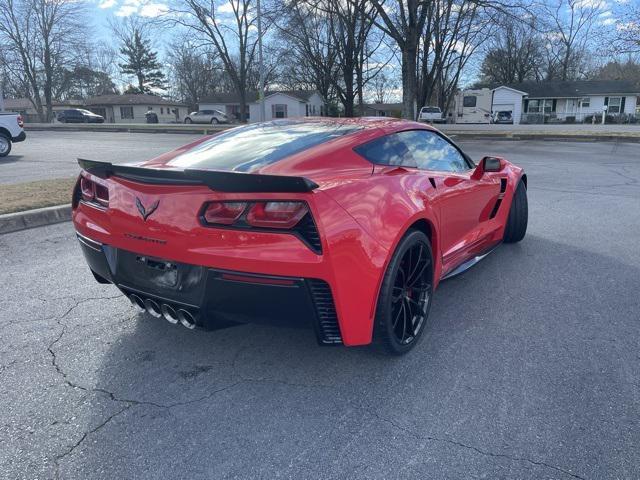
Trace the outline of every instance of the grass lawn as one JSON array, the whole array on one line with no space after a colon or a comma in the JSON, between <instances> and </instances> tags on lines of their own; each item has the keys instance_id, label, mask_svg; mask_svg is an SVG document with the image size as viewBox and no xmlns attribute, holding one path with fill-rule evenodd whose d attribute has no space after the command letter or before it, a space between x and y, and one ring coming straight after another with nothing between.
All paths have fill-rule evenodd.
<instances>
[{"instance_id":1,"label":"grass lawn","mask_svg":"<svg viewBox=\"0 0 640 480\"><path fill-rule=\"evenodd\" d=\"M9 213L56 205L70 204L73 190L77 177L70 178L36 181L18 184L0 185L0 214L4 214Z\"/></svg>"}]
</instances>

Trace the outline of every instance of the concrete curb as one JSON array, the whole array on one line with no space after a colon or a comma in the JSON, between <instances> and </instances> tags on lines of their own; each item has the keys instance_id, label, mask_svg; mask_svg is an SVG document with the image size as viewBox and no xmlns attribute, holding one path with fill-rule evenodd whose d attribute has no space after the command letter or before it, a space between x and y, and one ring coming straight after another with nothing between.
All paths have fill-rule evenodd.
<instances>
[{"instance_id":1,"label":"concrete curb","mask_svg":"<svg viewBox=\"0 0 640 480\"><path fill-rule=\"evenodd\" d=\"M71 220L71 205L60 205L0 215L0 234L10 233L31 228L38 227Z\"/></svg>"},{"instance_id":2,"label":"concrete curb","mask_svg":"<svg viewBox=\"0 0 640 480\"><path fill-rule=\"evenodd\" d=\"M41 124L36 123L24 125L27 132L32 131L93 132L114 132L137 133L165 133L188 134L202 134L204 135L216 133L237 126L235 125L205 125L183 124L54 124Z\"/></svg>"}]
</instances>

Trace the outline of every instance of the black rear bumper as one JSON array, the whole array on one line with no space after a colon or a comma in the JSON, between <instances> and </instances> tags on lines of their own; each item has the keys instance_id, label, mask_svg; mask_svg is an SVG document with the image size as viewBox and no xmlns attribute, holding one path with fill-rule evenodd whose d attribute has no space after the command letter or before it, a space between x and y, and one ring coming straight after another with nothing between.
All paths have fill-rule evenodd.
<instances>
[{"instance_id":1,"label":"black rear bumper","mask_svg":"<svg viewBox=\"0 0 640 480\"><path fill-rule=\"evenodd\" d=\"M185 309L195 317L197 326L207 329L216 329L240 323L256 323L289 327L314 328L319 344L341 344L342 342L330 286L324 280L295 277L273 276L215 269L201 266L185 264L148 257L100 243L78 234L78 239L90 268L97 280L102 283L113 283L127 296L135 294L142 298L155 300L159 305L166 304L176 309Z\"/></svg>"},{"instance_id":2,"label":"black rear bumper","mask_svg":"<svg viewBox=\"0 0 640 480\"><path fill-rule=\"evenodd\" d=\"M12 138L12 142L15 143L21 142L25 140L26 138L26 132L24 131L23 130L20 134L15 137Z\"/></svg>"}]
</instances>

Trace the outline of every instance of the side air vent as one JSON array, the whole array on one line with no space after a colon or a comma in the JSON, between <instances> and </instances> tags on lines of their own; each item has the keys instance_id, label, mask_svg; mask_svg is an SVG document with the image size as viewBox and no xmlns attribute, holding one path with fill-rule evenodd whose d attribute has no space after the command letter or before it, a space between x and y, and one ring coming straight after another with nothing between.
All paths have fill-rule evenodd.
<instances>
[{"instance_id":1,"label":"side air vent","mask_svg":"<svg viewBox=\"0 0 640 480\"><path fill-rule=\"evenodd\" d=\"M314 302L318 319L318 336L320 343L328 345L335 344L341 344L342 340L337 315L331 290L328 284L324 281L315 279L308 280L310 289Z\"/></svg>"},{"instance_id":2,"label":"side air vent","mask_svg":"<svg viewBox=\"0 0 640 480\"><path fill-rule=\"evenodd\" d=\"M322 254L322 246L318 230L310 213L307 213L294 228L293 230L298 233L308 246L317 254Z\"/></svg>"},{"instance_id":3,"label":"side air vent","mask_svg":"<svg viewBox=\"0 0 640 480\"><path fill-rule=\"evenodd\" d=\"M507 179L505 178L501 178L500 181L500 193L493 209L490 216L490 219L492 219L496 216L500 206L503 198L506 191L507 183Z\"/></svg>"}]
</instances>

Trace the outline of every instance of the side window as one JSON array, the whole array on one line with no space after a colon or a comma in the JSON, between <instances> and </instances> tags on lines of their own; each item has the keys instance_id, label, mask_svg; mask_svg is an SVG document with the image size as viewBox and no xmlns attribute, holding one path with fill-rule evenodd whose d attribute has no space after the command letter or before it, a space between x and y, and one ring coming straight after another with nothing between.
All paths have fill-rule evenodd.
<instances>
[{"instance_id":1,"label":"side window","mask_svg":"<svg viewBox=\"0 0 640 480\"><path fill-rule=\"evenodd\" d=\"M406 146L409 153L416 163L418 168L426 170L456 172L460 172L468 170L469 166L460 151L454 146L436 133L425 130L415 130L411 131L400 132L398 135Z\"/></svg>"},{"instance_id":2,"label":"side window","mask_svg":"<svg viewBox=\"0 0 640 480\"><path fill-rule=\"evenodd\" d=\"M377 139L355 148L356 152L375 164L411 167L427 170L455 172L467 171L470 167L458 149L436 133L425 130L411 130L388 135Z\"/></svg>"},{"instance_id":3,"label":"side window","mask_svg":"<svg viewBox=\"0 0 640 480\"><path fill-rule=\"evenodd\" d=\"M379 138L357 147L354 150L371 162L376 164L412 167L418 167L409 153L407 147L403 142L398 134L391 134Z\"/></svg>"}]
</instances>

